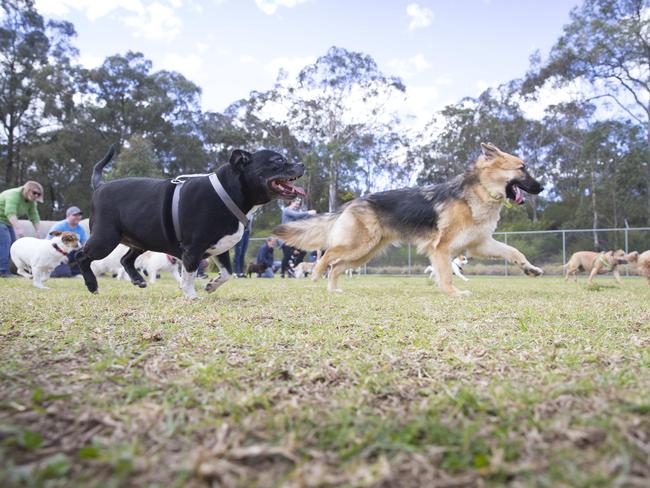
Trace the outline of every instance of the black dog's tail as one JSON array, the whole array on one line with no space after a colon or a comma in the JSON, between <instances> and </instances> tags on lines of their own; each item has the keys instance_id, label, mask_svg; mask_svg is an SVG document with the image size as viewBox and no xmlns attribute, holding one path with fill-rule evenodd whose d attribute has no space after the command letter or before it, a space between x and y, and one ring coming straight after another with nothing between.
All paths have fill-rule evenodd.
<instances>
[{"instance_id":1,"label":"black dog's tail","mask_svg":"<svg viewBox=\"0 0 650 488\"><path fill-rule=\"evenodd\" d=\"M104 158L95 164L92 175L91 182L91 186L93 190L97 189L103 183L102 178L102 171L107 164L111 161L115 153L115 145L111 145L107 153Z\"/></svg>"}]
</instances>

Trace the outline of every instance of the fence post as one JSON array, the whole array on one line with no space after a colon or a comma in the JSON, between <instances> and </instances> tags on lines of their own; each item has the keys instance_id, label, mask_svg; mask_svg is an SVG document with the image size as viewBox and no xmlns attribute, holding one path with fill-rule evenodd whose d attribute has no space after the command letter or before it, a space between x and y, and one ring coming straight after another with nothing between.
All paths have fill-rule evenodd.
<instances>
[{"instance_id":1,"label":"fence post","mask_svg":"<svg viewBox=\"0 0 650 488\"><path fill-rule=\"evenodd\" d=\"M408 246L408 274L410 277L411 273L412 258L411 253L411 243L409 243Z\"/></svg>"},{"instance_id":2,"label":"fence post","mask_svg":"<svg viewBox=\"0 0 650 488\"><path fill-rule=\"evenodd\" d=\"M562 263L563 265L567 262L566 257L566 231L562 230Z\"/></svg>"},{"instance_id":3,"label":"fence post","mask_svg":"<svg viewBox=\"0 0 650 488\"><path fill-rule=\"evenodd\" d=\"M628 249L627 242L627 221L624 223L626 224L625 229L625 254L626 254L631 251ZM625 266L625 276L630 276L630 266L631 265L627 264Z\"/></svg>"},{"instance_id":4,"label":"fence post","mask_svg":"<svg viewBox=\"0 0 650 488\"><path fill-rule=\"evenodd\" d=\"M508 276L508 260L506 259L504 259L505 269L505 276ZM508 239L507 241L508 235L506 231L504 234L504 242L507 246L508 241Z\"/></svg>"}]
</instances>

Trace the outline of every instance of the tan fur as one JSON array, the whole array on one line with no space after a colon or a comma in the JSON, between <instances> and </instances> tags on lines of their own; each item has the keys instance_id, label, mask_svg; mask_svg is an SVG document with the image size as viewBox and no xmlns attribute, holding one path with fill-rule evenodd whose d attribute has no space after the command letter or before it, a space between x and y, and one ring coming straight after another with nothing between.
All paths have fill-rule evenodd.
<instances>
[{"instance_id":1,"label":"tan fur","mask_svg":"<svg viewBox=\"0 0 650 488\"><path fill-rule=\"evenodd\" d=\"M305 250L327 249L315 266L312 279L317 281L331 265L328 281L328 292L338 291L337 280L340 274L347 269L362 266L390 243L402 240L414 243L419 253L427 255L437 272L441 289L450 296L470 294L459 290L452 284L451 257L467 249L475 256L504 258L518 265L526 274L538 276L542 274L542 270L530 264L523 254L516 249L494 240L492 236L499 219L507 182L523 174L521 159L501 151L491 144L482 144L483 152L465 178L474 183L466 185L461 200L447 199L434 207L438 215L437 228L428 234L404 235L384 221L367 200L362 198L354 200L337 212L281 225L274 230L274 234L291 245ZM426 187L423 192L426 198Z\"/></svg>"},{"instance_id":2,"label":"tan fur","mask_svg":"<svg viewBox=\"0 0 650 488\"><path fill-rule=\"evenodd\" d=\"M647 250L639 255L638 258L637 272L642 276L646 277L648 283L650 286L650 250Z\"/></svg>"},{"instance_id":3,"label":"tan fur","mask_svg":"<svg viewBox=\"0 0 650 488\"><path fill-rule=\"evenodd\" d=\"M589 273L588 283L591 284L594 277L598 274L603 274L611 271L619 284L622 284L617 266L629 262L635 262L638 258L638 252L633 252L627 255L621 248L620 250L604 252L580 251L573 254L569 260L564 266L566 268L565 275L565 281L567 281L570 275L574 275L574 281L577 281L577 272L582 270Z\"/></svg>"}]
</instances>

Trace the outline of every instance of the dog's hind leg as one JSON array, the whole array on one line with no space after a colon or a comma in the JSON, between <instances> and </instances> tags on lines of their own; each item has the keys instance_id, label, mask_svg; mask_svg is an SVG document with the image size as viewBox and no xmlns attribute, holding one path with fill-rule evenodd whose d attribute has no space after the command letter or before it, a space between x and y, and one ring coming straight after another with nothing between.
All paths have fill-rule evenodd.
<instances>
[{"instance_id":1,"label":"dog's hind leg","mask_svg":"<svg viewBox=\"0 0 650 488\"><path fill-rule=\"evenodd\" d=\"M97 293L98 287L97 279L91 268L91 262L102 259L106 257L116 248L120 241L120 235L118 230L111 228L110 224L104 226L94 225L94 232L88 240L81 251L77 252L77 261L83 276L86 287L92 293Z\"/></svg>"},{"instance_id":2,"label":"dog's hind leg","mask_svg":"<svg viewBox=\"0 0 650 488\"><path fill-rule=\"evenodd\" d=\"M135 267L135 262L138 257L146 251L136 248L131 247L124 256L120 259L120 263L121 263L124 269L130 278L133 284L142 288L146 287L147 285L144 279Z\"/></svg>"},{"instance_id":3,"label":"dog's hind leg","mask_svg":"<svg viewBox=\"0 0 650 488\"><path fill-rule=\"evenodd\" d=\"M213 259L219 268L219 275L215 278L211 279L205 286L204 289L209 293L213 292L229 280L232 275L232 268L228 250L223 253L213 258Z\"/></svg>"},{"instance_id":4,"label":"dog's hind leg","mask_svg":"<svg viewBox=\"0 0 650 488\"><path fill-rule=\"evenodd\" d=\"M198 298L195 287L195 281L199 264L204 254L202 250L198 250L195 248L185 248L183 251L182 259L181 288L187 298L194 299Z\"/></svg>"}]
</instances>

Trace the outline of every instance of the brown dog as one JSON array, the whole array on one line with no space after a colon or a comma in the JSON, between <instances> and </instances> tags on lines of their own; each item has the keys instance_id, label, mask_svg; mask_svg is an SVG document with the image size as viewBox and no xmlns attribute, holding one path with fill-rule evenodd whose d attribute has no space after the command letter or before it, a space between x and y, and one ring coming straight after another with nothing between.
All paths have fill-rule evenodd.
<instances>
[{"instance_id":1,"label":"brown dog","mask_svg":"<svg viewBox=\"0 0 650 488\"><path fill-rule=\"evenodd\" d=\"M588 284L591 284L594 277L598 274L603 274L611 271L618 284L622 284L617 266L631 262L635 262L638 258L638 252L633 252L627 255L621 248L620 250L603 252L581 251L574 253L569 260L564 266L566 268L565 277L566 282L571 274L574 276L574 281L577 281L577 272L582 271L589 272Z\"/></svg>"},{"instance_id":2,"label":"brown dog","mask_svg":"<svg viewBox=\"0 0 650 488\"><path fill-rule=\"evenodd\" d=\"M540 276L544 271L530 263L519 250L491 238L500 217L502 205L520 204L524 203L524 192L539 194L543 189L540 183L531 176L520 158L502 151L492 144L481 144L482 154L466 173L444 183L416 188L407 188L376 193L353 200L337 211L281 225L274 229L274 234L292 246L306 250L327 248L326 252L314 268L312 279L317 280L331 266L328 281L328 292L340 291L337 287L338 276L347 269L361 266L393 242L401 241L416 244L418 252L427 255L439 278L439 286L446 294L454 296L470 294L456 288L452 282L451 257L467 249L473 256L500 257L516 264L529 276Z\"/></svg>"},{"instance_id":3,"label":"brown dog","mask_svg":"<svg viewBox=\"0 0 650 488\"><path fill-rule=\"evenodd\" d=\"M638 261L637 272L642 276L646 276L649 286L650 284L650 249L638 255Z\"/></svg>"}]
</instances>

